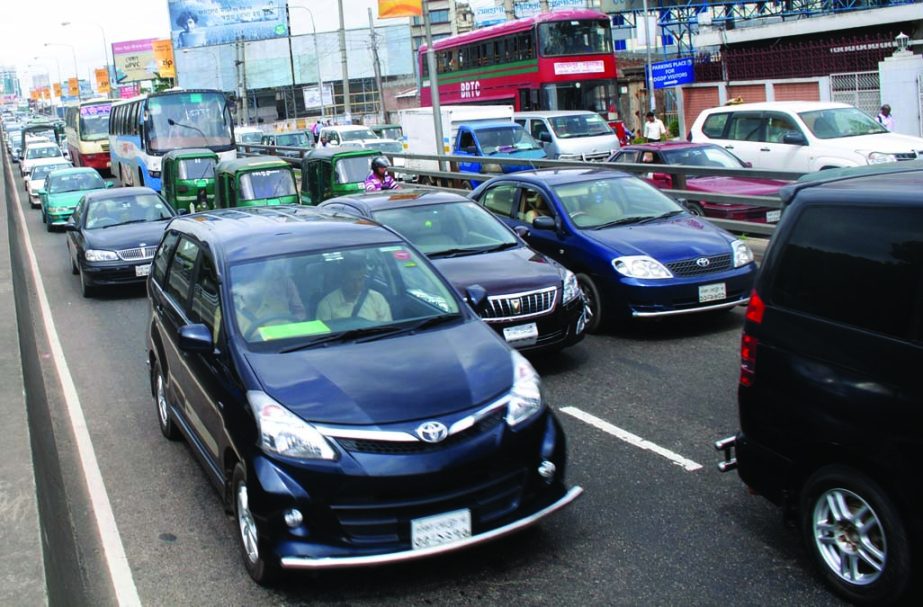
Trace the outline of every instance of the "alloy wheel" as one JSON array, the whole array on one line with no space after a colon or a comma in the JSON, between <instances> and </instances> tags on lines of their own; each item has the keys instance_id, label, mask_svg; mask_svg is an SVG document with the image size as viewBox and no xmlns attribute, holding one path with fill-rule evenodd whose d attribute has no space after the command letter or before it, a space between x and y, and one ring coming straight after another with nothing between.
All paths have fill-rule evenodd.
<instances>
[{"instance_id":1,"label":"alloy wheel","mask_svg":"<svg viewBox=\"0 0 923 607\"><path fill-rule=\"evenodd\" d=\"M850 584L861 586L872 584L880 578L887 563L887 543L882 522L868 502L852 491L840 488L832 488L821 494L815 502L812 521L812 530L817 549L830 571L840 579Z\"/></svg>"},{"instance_id":2,"label":"alloy wheel","mask_svg":"<svg viewBox=\"0 0 923 607\"><path fill-rule=\"evenodd\" d=\"M245 482L241 481L237 485L236 497L237 505L237 518L244 550L248 559L251 564L255 564L259 561L258 533L255 521L249 509L249 505L247 488Z\"/></svg>"}]
</instances>

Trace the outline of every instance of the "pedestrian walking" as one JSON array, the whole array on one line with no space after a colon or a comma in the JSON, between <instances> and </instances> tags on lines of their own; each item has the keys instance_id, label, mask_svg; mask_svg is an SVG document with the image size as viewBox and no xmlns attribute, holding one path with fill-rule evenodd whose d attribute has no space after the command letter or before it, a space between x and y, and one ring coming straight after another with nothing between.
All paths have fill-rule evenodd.
<instances>
[{"instance_id":1,"label":"pedestrian walking","mask_svg":"<svg viewBox=\"0 0 923 607\"><path fill-rule=\"evenodd\" d=\"M653 112L648 112L646 115L646 120L644 124L643 134L647 142L660 142L668 132L663 122L655 116Z\"/></svg>"},{"instance_id":2,"label":"pedestrian walking","mask_svg":"<svg viewBox=\"0 0 923 607\"><path fill-rule=\"evenodd\" d=\"M881 106L879 115L877 117L877 121L885 128L889 131L894 131L894 118L891 114L891 109L889 104L885 104Z\"/></svg>"}]
</instances>

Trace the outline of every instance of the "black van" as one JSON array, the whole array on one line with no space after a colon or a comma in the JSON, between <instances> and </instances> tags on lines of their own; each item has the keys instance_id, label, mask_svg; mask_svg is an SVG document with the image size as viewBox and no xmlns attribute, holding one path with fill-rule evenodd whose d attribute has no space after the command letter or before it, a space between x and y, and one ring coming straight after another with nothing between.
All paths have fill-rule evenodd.
<instances>
[{"instance_id":1,"label":"black van","mask_svg":"<svg viewBox=\"0 0 923 607\"><path fill-rule=\"evenodd\" d=\"M923 463L923 381L916 375L923 372L923 162L913 161L903 166L838 171L830 178L816 176L782 190L785 212L761 268L748 308L741 346L739 397L740 432L715 444L726 456L719 466L722 471L735 469L751 490L784 507L798 523L808 549L826 581L842 596L856 604L889 603L909 593L923 530L923 486L919 481Z\"/></svg>"}]
</instances>

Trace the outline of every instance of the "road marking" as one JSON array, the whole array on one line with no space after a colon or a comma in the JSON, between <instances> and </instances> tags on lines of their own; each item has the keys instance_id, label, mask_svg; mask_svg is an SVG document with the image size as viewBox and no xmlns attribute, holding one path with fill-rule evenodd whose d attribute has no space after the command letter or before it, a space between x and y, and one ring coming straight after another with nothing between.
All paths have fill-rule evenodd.
<instances>
[{"instance_id":1,"label":"road marking","mask_svg":"<svg viewBox=\"0 0 923 607\"><path fill-rule=\"evenodd\" d=\"M122 606L140 606L141 602L130 569L87 426L86 419L52 317L50 307L23 212L17 183L13 178L9 163L5 162L5 168L13 190L14 199L27 254L29 269L36 285L39 308L57 374L60 379L69 420L74 434L81 466L86 482L110 577L115 591L118 604Z\"/></svg>"},{"instance_id":2,"label":"road marking","mask_svg":"<svg viewBox=\"0 0 923 607\"><path fill-rule=\"evenodd\" d=\"M560 411L578 419L623 441L642 449L654 452L690 472L700 470L703 466L668 449L659 446L645 439L575 407L562 407Z\"/></svg>"}]
</instances>

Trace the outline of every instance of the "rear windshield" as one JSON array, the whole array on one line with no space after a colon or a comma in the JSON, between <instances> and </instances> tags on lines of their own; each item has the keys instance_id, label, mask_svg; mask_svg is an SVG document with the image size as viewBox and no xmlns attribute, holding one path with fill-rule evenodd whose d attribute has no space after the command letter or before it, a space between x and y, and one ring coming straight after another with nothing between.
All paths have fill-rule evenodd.
<instances>
[{"instance_id":1,"label":"rear windshield","mask_svg":"<svg viewBox=\"0 0 923 607\"><path fill-rule=\"evenodd\" d=\"M240 197L243 201L269 199L296 194L294 178L291 171L284 169L268 169L246 173L240 176Z\"/></svg>"},{"instance_id":2,"label":"rear windshield","mask_svg":"<svg viewBox=\"0 0 923 607\"><path fill-rule=\"evenodd\" d=\"M94 171L76 173L68 173L57 175L53 175L47 180L46 189L51 194L97 189L106 187L104 181L99 174Z\"/></svg>"},{"instance_id":3,"label":"rear windshield","mask_svg":"<svg viewBox=\"0 0 923 607\"><path fill-rule=\"evenodd\" d=\"M611 127L598 115L594 114L577 114L577 115L553 117L548 120L557 137L562 139L608 135L613 134Z\"/></svg>"}]
</instances>

